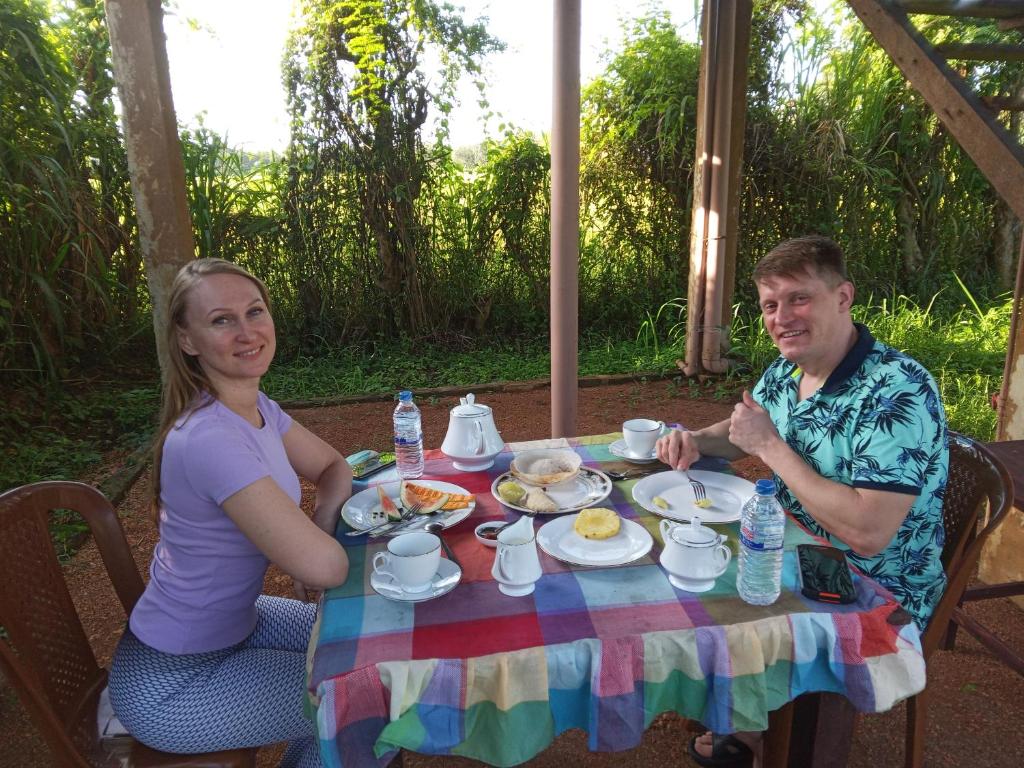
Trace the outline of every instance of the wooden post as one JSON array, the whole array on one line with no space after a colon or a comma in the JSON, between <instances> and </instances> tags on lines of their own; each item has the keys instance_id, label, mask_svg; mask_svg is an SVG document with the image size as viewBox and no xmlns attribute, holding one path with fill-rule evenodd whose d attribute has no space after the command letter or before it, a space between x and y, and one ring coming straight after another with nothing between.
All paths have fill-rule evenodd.
<instances>
[{"instance_id":1,"label":"wooden post","mask_svg":"<svg viewBox=\"0 0 1024 768\"><path fill-rule=\"evenodd\" d=\"M739 195L746 110L746 89L752 9L752 0L707 0L704 10L701 67L698 91L697 144L696 150L688 291L686 359L681 367L688 376L703 372L722 373L728 369L723 356L729 344L730 309L735 280L739 214Z\"/></svg>"},{"instance_id":2,"label":"wooden post","mask_svg":"<svg viewBox=\"0 0 1024 768\"><path fill-rule=\"evenodd\" d=\"M999 415L997 440L1024 440L1024 353L1024 236L1021 241L1010 331L1002 385L999 401ZM1024 581L1024 512L1016 506L1007 513L1007 518L989 537L982 551L979 562L979 577L988 584ZM1015 597L1014 602L1024 608L1024 597ZM1024 495L1018 490L1016 497Z\"/></svg>"},{"instance_id":3,"label":"wooden post","mask_svg":"<svg viewBox=\"0 0 1024 768\"><path fill-rule=\"evenodd\" d=\"M567 437L576 435L578 360L578 261L579 253L580 69L581 0L557 0L554 4L554 58L553 119L551 138L551 263L550 301L551 381L551 437Z\"/></svg>"},{"instance_id":4,"label":"wooden post","mask_svg":"<svg viewBox=\"0 0 1024 768\"><path fill-rule=\"evenodd\" d=\"M164 341L168 292L174 277L180 267L195 257L192 227L186 198L184 168L172 99L160 0L106 0L106 13L116 83L122 107L122 122L147 280L150 292L157 349L162 376L167 370L167 352Z\"/></svg>"}]
</instances>

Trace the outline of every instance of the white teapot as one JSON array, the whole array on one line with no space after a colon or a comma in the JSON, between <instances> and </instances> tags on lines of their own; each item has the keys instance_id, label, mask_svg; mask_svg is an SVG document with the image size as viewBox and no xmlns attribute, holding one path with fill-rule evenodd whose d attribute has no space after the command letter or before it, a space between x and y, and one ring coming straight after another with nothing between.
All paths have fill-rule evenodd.
<instances>
[{"instance_id":1,"label":"white teapot","mask_svg":"<svg viewBox=\"0 0 1024 768\"><path fill-rule=\"evenodd\" d=\"M660 559L661 564L669 574L669 580L676 588L690 592L706 592L714 587L715 579L725 573L733 553L725 543L726 537L701 524L699 517L693 516L689 524L676 524L666 519L661 520L660 525L664 546Z\"/></svg>"},{"instance_id":2,"label":"white teapot","mask_svg":"<svg viewBox=\"0 0 1024 768\"><path fill-rule=\"evenodd\" d=\"M453 460L453 467L463 471L477 471L486 469L492 466L494 459L504 448L504 443L495 425L491 408L475 401L475 396L471 393L460 399L460 404L451 409L448 431L441 446L442 452Z\"/></svg>"}]
</instances>

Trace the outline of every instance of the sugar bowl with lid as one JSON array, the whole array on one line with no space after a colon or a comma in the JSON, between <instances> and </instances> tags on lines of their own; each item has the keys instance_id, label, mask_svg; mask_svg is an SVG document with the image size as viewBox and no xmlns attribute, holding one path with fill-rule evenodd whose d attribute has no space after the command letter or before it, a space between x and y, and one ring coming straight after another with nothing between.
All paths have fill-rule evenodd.
<instances>
[{"instance_id":1,"label":"sugar bowl with lid","mask_svg":"<svg viewBox=\"0 0 1024 768\"><path fill-rule=\"evenodd\" d=\"M666 519L661 520L660 525L664 546L660 559L661 566L668 572L670 583L678 589L695 593L708 591L714 587L715 580L726 571L733 553L725 543L726 537L701 524L700 517L693 516L689 524L679 524Z\"/></svg>"}]
</instances>

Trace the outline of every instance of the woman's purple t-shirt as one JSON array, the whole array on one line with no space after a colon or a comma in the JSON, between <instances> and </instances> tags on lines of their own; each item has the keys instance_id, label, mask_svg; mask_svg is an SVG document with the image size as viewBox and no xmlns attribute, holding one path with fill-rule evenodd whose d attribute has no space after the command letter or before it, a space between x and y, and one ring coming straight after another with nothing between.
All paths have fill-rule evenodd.
<instances>
[{"instance_id":1,"label":"woman's purple t-shirt","mask_svg":"<svg viewBox=\"0 0 1024 768\"><path fill-rule=\"evenodd\" d=\"M274 401L259 393L257 404L265 425L258 429L216 400L180 419L167 435L161 462L160 533L150 568L150 580L130 617L130 629L141 641L158 650L174 654L206 652L231 646L251 634L256 622L255 602L261 591L268 561L220 507L229 496L268 475L298 504L300 500L300 482L287 457L282 439L292 420Z\"/></svg>"}]
</instances>

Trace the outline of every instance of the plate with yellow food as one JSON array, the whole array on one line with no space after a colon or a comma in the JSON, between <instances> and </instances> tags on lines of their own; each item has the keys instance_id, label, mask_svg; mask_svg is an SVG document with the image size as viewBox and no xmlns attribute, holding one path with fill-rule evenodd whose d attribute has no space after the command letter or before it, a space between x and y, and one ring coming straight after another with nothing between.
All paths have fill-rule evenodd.
<instances>
[{"instance_id":1,"label":"plate with yellow food","mask_svg":"<svg viewBox=\"0 0 1024 768\"><path fill-rule=\"evenodd\" d=\"M435 517L448 528L459 523L471 514L476 505L475 496L456 484L436 480L418 479L414 481L388 482L365 489L349 498L342 507L341 516L354 530L365 530L392 521L399 520L403 509L417 508L424 515L439 511L444 514Z\"/></svg>"},{"instance_id":2,"label":"plate with yellow food","mask_svg":"<svg viewBox=\"0 0 1024 768\"><path fill-rule=\"evenodd\" d=\"M611 479L601 471L581 465L572 477L551 485L537 486L524 482L510 471L502 474L493 481L491 488L492 495L504 505L512 509L529 514L541 514L560 515L578 511L586 507L595 505L607 498L613 488Z\"/></svg>"},{"instance_id":3,"label":"plate with yellow food","mask_svg":"<svg viewBox=\"0 0 1024 768\"><path fill-rule=\"evenodd\" d=\"M638 481L632 490L633 499L646 510L663 517L682 522L689 522L695 514L702 522L712 524L734 522L740 519L742 504L754 494L754 485L743 478L718 472L699 470L690 470L685 474L673 470L652 474ZM707 497L703 500L697 499L689 479L704 484Z\"/></svg>"},{"instance_id":4,"label":"plate with yellow food","mask_svg":"<svg viewBox=\"0 0 1024 768\"><path fill-rule=\"evenodd\" d=\"M544 552L557 559L570 564L595 567L624 565L635 561L646 555L654 545L651 534L642 526L634 521L622 518L611 508L586 508L573 515L556 518L542 526L537 532L537 543Z\"/></svg>"}]
</instances>

